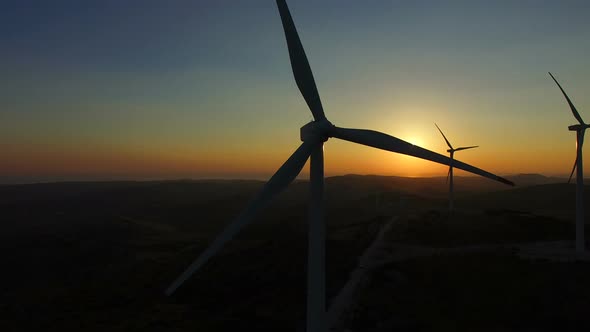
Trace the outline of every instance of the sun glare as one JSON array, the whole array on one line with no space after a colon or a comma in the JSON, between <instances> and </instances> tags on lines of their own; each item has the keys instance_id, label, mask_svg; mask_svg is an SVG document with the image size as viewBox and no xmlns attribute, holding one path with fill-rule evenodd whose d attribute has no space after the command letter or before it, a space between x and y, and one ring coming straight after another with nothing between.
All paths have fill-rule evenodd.
<instances>
[{"instance_id":1,"label":"sun glare","mask_svg":"<svg viewBox=\"0 0 590 332\"><path fill-rule=\"evenodd\" d=\"M405 140L410 143L418 146L423 147L424 143L424 141L420 138L416 136L412 136L405 139Z\"/></svg>"}]
</instances>

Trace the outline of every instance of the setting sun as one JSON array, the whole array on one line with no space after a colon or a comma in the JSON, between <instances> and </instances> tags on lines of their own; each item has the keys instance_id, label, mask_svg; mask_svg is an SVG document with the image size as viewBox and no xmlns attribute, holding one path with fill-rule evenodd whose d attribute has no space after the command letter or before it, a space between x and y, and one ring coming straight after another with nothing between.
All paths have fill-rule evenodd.
<instances>
[{"instance_id":1,"label":"setting sun","mask_svg":"<svg viewBox=\"0 0 590 332\"><path fill-rule=\"evenodd\" d=\"M425 142L424 141L421 137L417 136L412 136L405 139L408 142L418 146L423 147L425 146Z\"/></svg>"}]
</instances>

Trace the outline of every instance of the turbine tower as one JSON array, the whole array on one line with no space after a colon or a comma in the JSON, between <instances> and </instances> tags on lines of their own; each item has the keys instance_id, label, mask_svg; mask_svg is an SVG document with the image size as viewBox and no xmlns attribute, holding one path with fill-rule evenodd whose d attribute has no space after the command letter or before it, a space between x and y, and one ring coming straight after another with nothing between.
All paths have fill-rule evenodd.
<instances>
[{"instance_id":1,"label":"turbine tower","mask_svg":"<svg viewBox=\"0 0 590 332\"><path fill-rule=\"evenodd\" d=\"M570 107L574 116L579 123L577 124L568 126L568 130L576 132L576 146L577 150L576 157L568 182L570 182L574 172L577 168L576 177L576 236L575 244L577 252L582 252L585 250L584 227L584 204L583 197L584 185L583 170L582 147L583 147L585 130L590 127L590 125L585 124L583 120L570 99L559 83L549 71L549 74L558 86Z\"/></svg>"},{"instance_id":2,"label":"turbine tower","mask_svg":"<svg viewBox=\"0 0 590 332\"><path fill-rule=\"evenodd\" d=\"M443 137L445 141L449 148L447 151L450 155L451 162L449 166L449 169L447 177L447 181L449 184L449 212L453 212L453 203L454 199L453 186L453 170L454 152L458 151L470 149L478 147L479 146L473 146L454 148L453 147L437 124L435 122L435 125Z\"/></svg>"},{"instance_id":3,"label":"turbine tower","mask_svg":"<svg viewBox=\"0 0 590 332\"><path fill-rule=\"evenodd\" d=\"M310 161L310 190L308 260L307 302L307 332L325 332L327 328L326 321L325 278L325 244L326 230L324 214L324 165L323 144L330 138L336 138L380 149L412 156L447 165L451 164L449 158L380 132L360 129L352 129L337 127L327 120L322 105L309 64L285 0L276 0L287 43L293 74L298 87L313 115L314 120L300 128L300 137L303 142L249 203L244 210L210 245L166 290L166 294L170 295L215 254L234 236L253 219L257 212L268 205L272 199L286 188L297 177L309 157ZM512 182L480 169L455 160L455 167L513 186Z\"/></svg>"}]
</instances>

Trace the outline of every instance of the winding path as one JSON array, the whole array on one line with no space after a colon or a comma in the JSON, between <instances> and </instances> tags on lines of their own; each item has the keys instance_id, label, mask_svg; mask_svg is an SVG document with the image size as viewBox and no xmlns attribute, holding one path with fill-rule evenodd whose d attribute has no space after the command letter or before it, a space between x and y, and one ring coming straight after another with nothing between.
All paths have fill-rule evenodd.
<instances>
[{"instance_id":1,"label":"winding path","mask_svg":"<svg viewBox=\"0 0 590 332\"><path fill-rule=\"evenodd\" d=\"M350 310L355 301L354 299L358 286L366 283L369 279L368 273L371 266L374 266L377 262L378 257L382 256L384 245L384 235L391 227L398 217L393 217L383 225L372 244L368 247L360 258L358 266L351 274L349 279L340 292L331 302L327 315L328 326L329 330L333 330L337 328L342 319Z\"/></svg>"}]
</instances>

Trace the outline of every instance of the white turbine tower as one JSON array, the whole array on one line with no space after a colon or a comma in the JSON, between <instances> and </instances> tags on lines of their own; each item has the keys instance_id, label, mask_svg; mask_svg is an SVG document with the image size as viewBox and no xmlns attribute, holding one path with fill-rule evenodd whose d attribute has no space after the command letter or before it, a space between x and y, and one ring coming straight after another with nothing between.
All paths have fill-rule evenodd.
<instances>
[{"instance_id":1,"label":"white turbine tower","mask_svg":"<svg viewBox=\"0 0 590 332\"><path fill-rule=\"evenodd\" d=\"M451 162L449 166L449 169L447 177L447 181L449 184L449 211L452 212L453 210L454 193L453 192L453 170L454 152L458 151L470 149L478 147L479 146L473 146L454 148L453 147L437 124L435 122L435 125L443 137L446 142L449 148L447 151L450 155Z\"/></svg>"},{"instance_id":2,"label":"white turbine tower","mask_svg":"<svg viewBox=\"0 0 590 332\"><path fill-rule=\"evenodd\" d=\"M584 227L584 206L583 195L584 187L583 170L582 147L583 147L585 130L590 127L590 125L585 124L583 120L568 96L559 83L549 71L549 74L558 86L568 103L574 116L580 124L567 126L570 131L576 131L576 142L577 152L576 157L568 182L570 182L574 172L577 168L576 179L576 236L575 244L577 252L582 252L585 250Z\"/></svg>"},{"instance_id":3,"label":"white turbine tower","mask_svg":"<svg viewBox=\"0 0 590 332\"><path fill-rule=\"evenodd\" d=\"M251 222L257 212L269 204L272 198L284 190L296 177L310 157L310 191L308 261L307 304L307 332L326 332L325 279L325 241L326 233L324 215L324 168L323 145L330 137L337 138L389 151L405 154L447 165L451 164L450 159L442 155L427 150L386 134L370 130L340 128L333 125L326 118L308 61L285 1L276 0L286 38L293 73L297 85L315 119L300 129L300 137L303 142L291 156L270 179L242 212L210 245L166 290L166 294L170 295L199 268L204 264L247 224ZM462 162L454 161L455 167L507 184L514 185L510 181Z\"/></svg>"}]
</instances>

